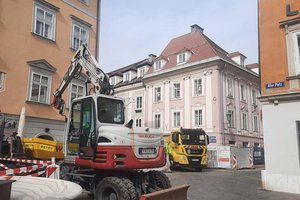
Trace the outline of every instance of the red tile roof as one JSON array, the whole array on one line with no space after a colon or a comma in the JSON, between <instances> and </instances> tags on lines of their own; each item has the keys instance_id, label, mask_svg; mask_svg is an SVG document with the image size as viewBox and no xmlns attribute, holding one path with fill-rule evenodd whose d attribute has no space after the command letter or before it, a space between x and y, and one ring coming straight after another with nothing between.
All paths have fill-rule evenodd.
<instances>
[{"instance_id":1,"label":"red tile roof","mask_svg":"<svg viewBox=\"0 0 300 200\"><path fill-rule=\"evenodd\" d=\"M188 50L192 52L192 56L190 58L186 63L191 63L203 60L217 56L232 62L232 60L228 57L228 53L216 44L206 36L200 31L192 32L187 34L177 37L171 40L162 52L160 56L154 61L158 61L162 58L168 58L167 63L163 67L163 69L166 69L174 67L177 65L177 54L184 50ZM151 67L147 74L153 73L153 67Z\"/></svg>"},{"instance_id":2,"label":"red tile roof","mask_svg":"<svg viewBox=\"0 0 300 200\"><path fill-rule=\"evenodd\" d=\"M259 68L259 67L258 63L254 63L246 65L246 68L250 69L254 69Z\"/></svg>"}]
</instances>

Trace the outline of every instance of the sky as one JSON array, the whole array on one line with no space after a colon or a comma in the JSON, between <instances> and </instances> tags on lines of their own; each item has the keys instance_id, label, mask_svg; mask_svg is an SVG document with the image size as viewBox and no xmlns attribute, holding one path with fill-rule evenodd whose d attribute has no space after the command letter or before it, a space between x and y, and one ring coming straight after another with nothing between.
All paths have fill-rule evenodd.
<instances>
[{"instance_id":1,"label":"sky","mask_svg":"<svg viewBox=\"0 0 300 200\"><path fill-rule=\"evenodd\" d=\"M153 0L101 0L100 35L100 65L105 72L109 72L147 58L150 53L159 56L171 39L189 33L191 25L197 24L204 29L204 34L229 53L238 51L247 57L246 64L258 63L258 38L257 15L257 0Z\"/></svg>"}]
</instances>

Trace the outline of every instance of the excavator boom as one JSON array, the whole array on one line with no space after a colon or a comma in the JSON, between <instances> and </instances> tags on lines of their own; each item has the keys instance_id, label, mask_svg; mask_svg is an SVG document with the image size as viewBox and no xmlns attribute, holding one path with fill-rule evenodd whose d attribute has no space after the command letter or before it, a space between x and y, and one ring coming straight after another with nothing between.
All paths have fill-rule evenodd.
<instances>
[{"instance_id":1,"label":"excavator boom","mask_svg":"<svg viewBox=\"0 0 300 200\"><path fill-rule=\"evenodd\" d=\"M112 88L109 82L109 78L107 74L102 71L96 60L89 50L85 44L82 44L80 48L76 52L73 57L70 65L67 71L64 76L62 81L60 85L54 93L54 98L52 104L55 108L59 109L64 103L64 100L62 99L62 95L67 87L74 77L79 76L84 69L84 73L87 77L87 83L92 83L94 87L94 93L100 94L111 95L113 92Z\"/></svg>"}]
</instances>

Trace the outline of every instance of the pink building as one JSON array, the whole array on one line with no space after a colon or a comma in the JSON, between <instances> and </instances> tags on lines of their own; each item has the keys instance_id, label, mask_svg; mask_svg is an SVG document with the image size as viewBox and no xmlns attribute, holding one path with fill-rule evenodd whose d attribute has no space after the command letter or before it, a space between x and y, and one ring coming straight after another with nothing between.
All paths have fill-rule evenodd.
<instances>
[{"instance_id":1,"label":"pink building","mask_svg":"<svg viewBox=\"0 0 300 200\"><path fill-rule=\"evenodd\" d=\"M191 25L191 32L173 39L169 43L158 57L151 55L147 59L125 67L110 73L111 82L115 87L115 93L129 101L126 111L128 120L133 119L136 126L146 126L160 129L167 134L173 129L182 127L189 128L202 128L209 134L212 145L263 146L261 127L260 105L256 98L259 96L259 78L258 74L247 68L245 64L246 57L238 52L229 54L224 50L212 41L203 33L203 29L197 25Z\"/></svg>"}]
</instances>

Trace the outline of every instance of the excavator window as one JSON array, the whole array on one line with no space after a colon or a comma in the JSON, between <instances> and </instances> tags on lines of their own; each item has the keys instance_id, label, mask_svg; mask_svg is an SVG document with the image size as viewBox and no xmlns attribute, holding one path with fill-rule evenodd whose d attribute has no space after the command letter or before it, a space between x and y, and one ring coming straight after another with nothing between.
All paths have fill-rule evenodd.
<instances>
[{"instance_id":1,"label":"excavator window","mask_svg":"<svg viewBox=\"0 0 300 200\"><path fill-rule=\"evenodd\" d=\"M107 98L103 97L99 97L98 100L98 118L100 122L105 123L120 124L124 124L124 106L123 101L120 100Z\"/></svg>"}]
</instances>

